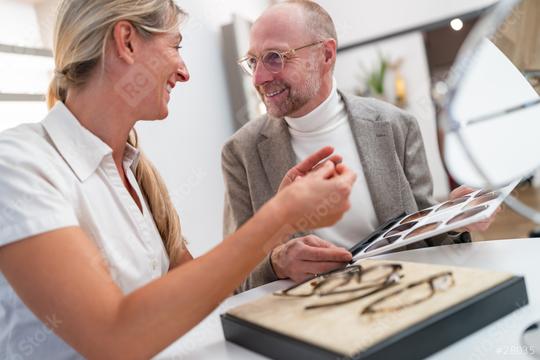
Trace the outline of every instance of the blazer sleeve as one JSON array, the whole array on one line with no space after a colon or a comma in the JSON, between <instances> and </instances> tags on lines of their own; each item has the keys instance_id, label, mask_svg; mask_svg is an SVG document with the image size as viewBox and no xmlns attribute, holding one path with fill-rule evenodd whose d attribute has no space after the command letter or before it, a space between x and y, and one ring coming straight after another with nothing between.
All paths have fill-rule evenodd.
<instances>
[{"instance_id":1,"label":"blazer sleeve","mask_svg":"<svg viewBox=\"0 0 540 360\"><path fill-rule=\"evenodd\" d=\"M235 152L232 143L227 143L222 151L222 169L225 186L223 225L223 237L225 238L233 233L254 215L254 210L252 204L246 170L239 157ZM244 281L234 292L237 293L278 280L271 263L269 254L250 274Z\"/></svg>"},{"instance_id":2,"label":"blazer sleeve","mask_svg":"<svg viewBox=\"0 0 540 360\"><path fill-rule=\"evenodd\" d=\"M408 125L405 143L405 153L404 170L419 209L430 207L436 203L432 197L433 191L433 184L420 129L415 117L410 116L407 120ZM426 240L425 243L429 246L434 246L457 243L470 242L470 233L463 233L457 236L446 234L442 234ZM425 246L422 241L420 242L416 245Z\"/></svg>"}]
</instances>

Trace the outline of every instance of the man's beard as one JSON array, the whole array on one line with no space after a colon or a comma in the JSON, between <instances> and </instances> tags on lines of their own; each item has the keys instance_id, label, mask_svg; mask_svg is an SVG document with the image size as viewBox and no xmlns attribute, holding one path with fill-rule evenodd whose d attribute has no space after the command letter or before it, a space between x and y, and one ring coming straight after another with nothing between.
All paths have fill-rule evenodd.
<instances>
[{"instance_id":1,"label":"man's beard","mask_svg":"<svg viewBox=\"0 0 540 360\"><path fill-rule=\"evenodd\" d=\"M320 89L321 80L315 75L308 78L301 87L294 89L287 83L281 80L277 80L259 87L257 89L266 106L267 112L271 116L279 118L292 115L307 104L313 97L317 96ZM268 89L285 88L284 92L287 92L287 97L279 102L273 102L264 95Z\"/></svg>"}]
</instances>

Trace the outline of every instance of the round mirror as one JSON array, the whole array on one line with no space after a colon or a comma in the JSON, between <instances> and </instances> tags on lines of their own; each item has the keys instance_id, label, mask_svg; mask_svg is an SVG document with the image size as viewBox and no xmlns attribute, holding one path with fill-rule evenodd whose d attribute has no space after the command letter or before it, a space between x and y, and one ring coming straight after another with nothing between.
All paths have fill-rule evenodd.
<instances>
[{"instance_id":1,"label":"round mirror","mask_svg":"<svg viewBox=\"0 0 540 360\"><path fill-rule=\"evenodd\" d=\"M538 18L540 11L540 0L502 0L489 11L467 38L447 79L435 85L435 97L442 111L440 117L444 133L444 158L448 170L459 183L475 187L499 187L519 178L531 175L540 165L540 22Z\"/></svg>"}]
</instances>

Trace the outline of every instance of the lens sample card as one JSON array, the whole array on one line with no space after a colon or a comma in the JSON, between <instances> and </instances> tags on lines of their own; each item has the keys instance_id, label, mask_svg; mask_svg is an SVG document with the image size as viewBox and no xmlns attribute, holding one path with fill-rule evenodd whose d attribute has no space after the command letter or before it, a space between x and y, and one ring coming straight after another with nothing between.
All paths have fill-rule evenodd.
<instances>
[{"instance_id":1,"label":"lens sample card","mask_svg":"<svg viewBox=\"0 0 540 360\"><path fill-rule=\"evenodd\" d=\"M445 233L487 219L493 214L503 201L517 185L520 181L516 181L505 187L495 190L476 190L459 198L450 200L412 214L401 215L391 221L390 225L387 223L351 249L353 256L353 261L385 253L401 247Z\"/></svg>"}]
</instances>

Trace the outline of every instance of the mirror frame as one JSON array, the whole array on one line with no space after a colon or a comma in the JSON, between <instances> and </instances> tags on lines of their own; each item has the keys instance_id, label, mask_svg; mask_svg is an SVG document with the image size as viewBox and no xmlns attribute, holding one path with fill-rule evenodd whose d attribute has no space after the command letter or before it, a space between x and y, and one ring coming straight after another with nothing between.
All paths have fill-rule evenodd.
<instances>
[{"instance_id":1,"label":"mirror frame","mask_svg":"<svg viewBox=\"0 0 540 360\"><path fill-rule=\"evenodd\" d=\"M472 154L461 132L467 125L459 122L453 118L450 112L450 107L465 76L465 69L468 68L485 38L493 36L499 28L502 25L511 17L513 12L523 0L501 0L492 6L471 31L459 51L447 78L434 84L432 93L434 101L441 110L438 116L438 127L444 134L455 133L458 140L461 146L474 168L483 179L488 186L493 186L490 180ZM441 150L444 152L444 147L440 146ZM445 159L444 153L441 158Z\"/></svg>"}]
</instances>

